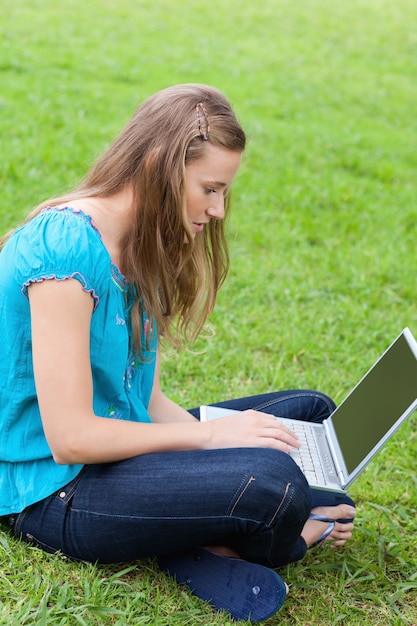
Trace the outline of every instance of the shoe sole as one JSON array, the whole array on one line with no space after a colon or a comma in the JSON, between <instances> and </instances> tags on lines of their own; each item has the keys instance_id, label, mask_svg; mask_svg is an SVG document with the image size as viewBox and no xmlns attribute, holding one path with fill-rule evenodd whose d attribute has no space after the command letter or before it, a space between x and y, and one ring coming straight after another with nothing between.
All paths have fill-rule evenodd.
<instances>
[{"instance_id":1,"label":"shoe sole","mask_svg":"<svg viewBox=\"0 0 417 626\"><path fill-rule=\"evenodd\" d=\"M189 552L178 555L160 558L159 563L160 568L174 578L178 584L184 584L197 596L207 602L217 610L225 610L235 619L256 622L265 620L275 614L282 606L286 597L286 590L285 583L275 571L261 565L238 559L216 555L202 548L196 548Z\"/></svg>"}]
</instances>

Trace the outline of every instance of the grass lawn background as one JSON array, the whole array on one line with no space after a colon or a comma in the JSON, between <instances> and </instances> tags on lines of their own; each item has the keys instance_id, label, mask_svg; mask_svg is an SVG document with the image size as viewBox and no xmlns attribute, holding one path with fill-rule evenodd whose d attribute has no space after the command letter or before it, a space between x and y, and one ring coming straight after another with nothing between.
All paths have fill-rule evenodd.
<instances>
[{"instance_id":1,"label":"grass lawn background","mask_svg":"<svg viewBox=\"0 0 417 626\"><path fill-rule=\"evenodd\" d=\"M232 270L211 320L216 336L195 346L198 354L167 355L163 379L167 393L186 407L269 390L306 387L320 389L339 402L406 324L417 335L416 275L416 192L417 4L412 0L294 0L263 0L257 3L172 1L44 0L0 0L0 179L1 185L0 232L16 225L33 205L74 185L147 95L177 82L205 82L219 87L231 99L250 141L234 190L234 208L228 224ZM417 540L416 417L411 417L350 491L359 505L356 538L342 552L324 548L311 552L303 562L280 571L292 588L284 609L267 624L417 624ZM0 533L0 624L100 624L211 625L232 623L165 578L152 562L110 567L74 564L21 545L4 532Z\"/></svg>"}]
</instances>

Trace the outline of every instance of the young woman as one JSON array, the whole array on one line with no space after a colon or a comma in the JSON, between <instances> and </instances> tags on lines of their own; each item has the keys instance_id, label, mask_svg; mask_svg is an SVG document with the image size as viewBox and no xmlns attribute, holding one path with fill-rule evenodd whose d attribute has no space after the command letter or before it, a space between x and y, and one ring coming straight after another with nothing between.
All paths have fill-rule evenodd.
<instances>
[{"instance_id":1,"label":"young woman","mask_svg":"<svg viewBox=\"0 0 417 626\"><path fill-rule=\"evenodd\" d=\"M0 257L0 312L2 355L0 366L0 515L17 536L48 551L59 551L75 559L111 563L157 556L162 568L218 609L225 609L235 618L262 620L278 611L285 598L286 586L273 568L302 558L309 546L325 538L340 546L352 535L354 511L351 500L332 506L313 503L307 481L287 452L300 443L274 415L322 421L335 407L326 395L308 391L280 392L220 403L244 412L202 423L196 410L188 411L166 398L160 386L160 337L177 347L197 337L214 306L217 293L227 274L228 260L223 221L229 209L229 193L245 147L245 136L225 96L211 87L193 84L168 88L147 99L75 191L37 206L22 227L5 236Z\"/></svg>"}]
</instances>

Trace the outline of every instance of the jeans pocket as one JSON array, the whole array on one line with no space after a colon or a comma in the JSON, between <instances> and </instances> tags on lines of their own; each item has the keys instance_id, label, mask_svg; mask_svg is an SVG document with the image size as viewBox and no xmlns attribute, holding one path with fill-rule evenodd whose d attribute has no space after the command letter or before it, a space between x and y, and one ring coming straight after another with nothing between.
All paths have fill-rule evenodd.
<instances>
[{"instance_id":1,"label":"jeans pocket","mask_svg":"<svg viewBox=\"0 0 417 626\"><path fill-rule=\"evenodd\" d=\"M24 541L33 546L40 549L45 552L52 554L54 554L58 552L58 550L41 541L38 539L33 535L29 533L24 533L21 537Z\"/></svg>"}]
</instances>

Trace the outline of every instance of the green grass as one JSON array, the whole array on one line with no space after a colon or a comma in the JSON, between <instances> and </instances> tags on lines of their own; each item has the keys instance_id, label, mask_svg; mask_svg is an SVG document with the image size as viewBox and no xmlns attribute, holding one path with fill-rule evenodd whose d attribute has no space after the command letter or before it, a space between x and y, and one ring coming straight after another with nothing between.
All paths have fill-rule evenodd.
<instances>
[{"instance_id":1,"label":"green grass","mask_svg":"<svg viewBox=\"0 0 417 626\"><path fill-rule=\"evenodd\" d=\"M320 389L339 401L406 324L417 334L416 176L417 6L414 0L300 0L222 1L202 2L78 0L0 0L0 131L1 233L19 222L32 205L73 185L126 121L141 100L162 87L179 82L207 82L227 92L249 136L249 146L234 191L234 210L229 223L232 269L211 321L217 336L197 343L198 356L186 353L168 359L163 377L170 396L187 407L231 397L277 389L308 387ZM417 538L416 417L411 418L350 490L359 505L355 539L342 551L321 548L311 552L303 562L281 571L292 590L283 610L267 623L284 625L331 624L417 624ZM152 562L109 567L77 564L31 549L0 532L0 624L81 624L224 625L232 622L165 578Z\"/></svg>"}]
</instances>

